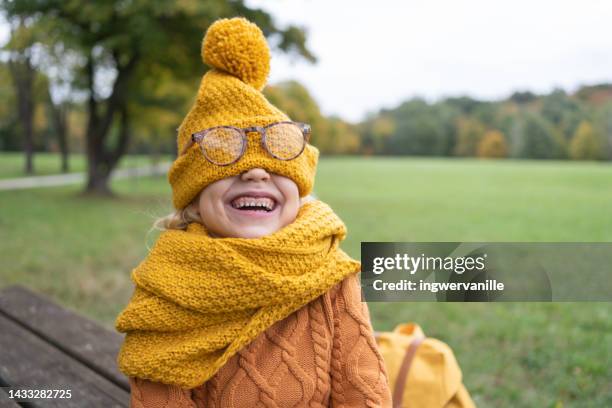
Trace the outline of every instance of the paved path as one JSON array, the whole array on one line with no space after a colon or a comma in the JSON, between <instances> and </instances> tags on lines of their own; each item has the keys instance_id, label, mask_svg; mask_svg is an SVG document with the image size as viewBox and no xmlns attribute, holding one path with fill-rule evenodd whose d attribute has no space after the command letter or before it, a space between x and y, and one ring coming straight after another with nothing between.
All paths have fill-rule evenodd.
<instances>
[{"instance_id":1,"label":"paved path","mask_svg":"<svg viewBox=\"0 0 612 408\"><path fill-rule=\"evenodd\" d=\"M25 177L9 179L0 179L0 191L59 186L73 184L85 183L86 177L86 173L69 173L65 174L42 176ZM111 175L112 179L119 179L148 176L161 175L166 174L170 166L170 163L161 163L155 166L151 166L134 168L127 168L115 170Z\"/></svg>"}]
</instances>

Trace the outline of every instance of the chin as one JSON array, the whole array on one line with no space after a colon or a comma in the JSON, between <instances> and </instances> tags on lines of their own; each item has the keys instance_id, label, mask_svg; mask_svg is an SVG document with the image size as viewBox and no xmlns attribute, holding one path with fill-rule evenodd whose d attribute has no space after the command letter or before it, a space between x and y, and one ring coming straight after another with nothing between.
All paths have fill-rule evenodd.
<instances>
[{"instance_id":1,"label":"chin","mask_svg":"<svg viewBox=\"0 0 612 408\"><path fill-rule=\"evenodd\" d=\"M237 230L236 236L240 238L259 238L264 236L271 235L279 229L273 226L256 226L258 227L252 226L254 227L244 227Z\"/></svg>"}]
</instances>

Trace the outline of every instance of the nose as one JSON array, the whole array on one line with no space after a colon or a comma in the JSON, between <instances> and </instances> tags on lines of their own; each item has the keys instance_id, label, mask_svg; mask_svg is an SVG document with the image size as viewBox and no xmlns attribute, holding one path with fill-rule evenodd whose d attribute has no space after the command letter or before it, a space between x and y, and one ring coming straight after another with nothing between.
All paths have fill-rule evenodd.
<instances>
[{"instance_id":1,"label":"nose","mask_svg":"<svg viewBox=\"0 0 612 408\"><path fill-rule=\"evenodd\" d=\"M270 175L265 169L261 168L253 168L243 173L242 173L240 177L242 181L255 181L253 182L262 181L266 181L270 180Z\"/></svg>"}]
</instances>

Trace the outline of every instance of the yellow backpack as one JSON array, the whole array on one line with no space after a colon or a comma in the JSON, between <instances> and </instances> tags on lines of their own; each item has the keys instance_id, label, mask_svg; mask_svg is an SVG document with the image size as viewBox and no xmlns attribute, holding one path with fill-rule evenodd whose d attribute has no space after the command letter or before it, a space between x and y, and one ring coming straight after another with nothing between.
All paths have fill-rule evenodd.
<instances>
[{"instance_id":1,"label":"yellow backpack","mask_svg":"<svg viewBox=\"0 0 612 408\"><path fill-rule=\"evenodd\" d=\"M394 408L476 408L462 381L462 374L457 361L450 347L441 341L431 338L426 338L420 326L414 323L399 324L393 332L376 332L375 337L381 353L384 359L392 391Z\"/></svg>"}]
</instances>

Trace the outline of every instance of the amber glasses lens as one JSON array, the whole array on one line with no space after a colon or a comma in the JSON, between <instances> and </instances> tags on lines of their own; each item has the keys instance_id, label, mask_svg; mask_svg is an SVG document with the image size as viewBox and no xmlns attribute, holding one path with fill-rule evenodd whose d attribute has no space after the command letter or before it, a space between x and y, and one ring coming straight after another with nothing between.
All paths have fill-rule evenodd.
<instances>
[{"instance_id":1,"label":"amber glasses lens","mask_svg":"<svg viewBox=\"0 0 612 408\"><path fill-rule=\"evenodd\" d=\"M203 153L209 161L218 165L228 165L233 163L241 157L245 147L245 141L240 131L234 128L226 127L221 127L208 130L200 142L200 146Z\"/></svg>"},{"instance_id":2,"label":"amber glasses lens","mask_svg":"<svg viewBox=\"0 0 612 408\"><path fill-rule=\"evenodd\" d=\"M279 159L284 160L290 160L296 158L303 150L305 146L305 138L302 130L298 125L291 123L279 123L266 128L265 131L265 145L270 154Z\"/></svg>"}]
</instances>

